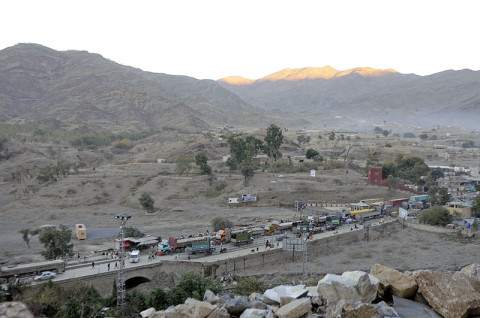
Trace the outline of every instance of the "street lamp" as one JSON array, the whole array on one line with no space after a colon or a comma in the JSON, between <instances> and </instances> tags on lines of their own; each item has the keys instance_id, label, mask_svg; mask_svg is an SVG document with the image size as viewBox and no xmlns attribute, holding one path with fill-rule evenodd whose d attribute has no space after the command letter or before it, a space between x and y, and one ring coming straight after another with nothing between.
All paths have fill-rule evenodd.
<instances>
[{"instance_id":1,"label":"street lamp","mask_svg":"<svg viewBox=\"0 0 480 318\"><path fill-rule=\"evenodd\" d=\"M125 250L124 241L124 232L123 227L126 223L132 216L123 214L113 217L119 219L121 224L120 227L121 240L120 243L120 248L119 263L120 261L118 272L117 295L117 307L121 309L123 308L125 297L125 285L124 270L125 266L124 257Z\"/></svg>"}]
</instances>

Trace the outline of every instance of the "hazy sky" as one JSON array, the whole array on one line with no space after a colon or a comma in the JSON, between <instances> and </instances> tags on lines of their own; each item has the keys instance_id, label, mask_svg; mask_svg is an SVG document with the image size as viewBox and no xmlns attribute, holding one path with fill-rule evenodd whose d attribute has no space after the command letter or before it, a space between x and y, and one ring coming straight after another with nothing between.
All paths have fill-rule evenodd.
<instances>
[{"instance_id":1,"label":"hazy sky","mask_svg":"<svg viewBox=\"0 0 480 318\"><path fill-rule=\"evenodd\" d=\"M101 55L116 62L152 72L191 76L200 79L217 79L232 75L256 79L286 68L317 67L328 65L340 70L356 67L393 68L400 72L426 75L449 69L465 69L480 70L480 1L444 1L410 0L395 1L383 0L321 1L243 0L239 1L219 0L168 0L115 1L105 0L60 1L36 0L5 0L0 5L0 49L23 42L38 43L57 50L84 50Z\"/></svg>"}]
</instances>

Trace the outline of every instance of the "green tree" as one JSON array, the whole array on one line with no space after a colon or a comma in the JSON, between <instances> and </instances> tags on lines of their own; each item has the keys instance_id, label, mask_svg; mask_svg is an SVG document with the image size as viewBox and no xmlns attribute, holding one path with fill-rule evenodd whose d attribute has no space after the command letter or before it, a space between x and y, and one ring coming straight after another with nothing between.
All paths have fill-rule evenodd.
<instances>
[{"instance_id":1,"label":"green tree","mask_svg":"<svg viewBox=\"0 0 480 318\"><path fill-rule=\"evenodd\" d=\"M39 240L44 246L45 249L40 253L48 260L52 260L58 257L63 257L67 255L73 254L73 244L70 243L72 232L69 228L61 224L59 229L52 226L42 229L39 234Z\"/></svg>"},{"instance_id":2,"label":"green tree","mask_svg":"<svg viewBox=\"0 0 480 318\"><path fill-rule=\"evenodd\" d=\"M333 131L331 131L328 135L330 141L336 140L335 139L335 132Z\"/></svg>"},{"instance_id":3,"label":"green tree","mask_svg":"<svg viewBox=\"0 0 480 318\"><path fill-rule=\"evenodd\" d=\"M143 209L150 213L154 212L155 208L154 207L154 201L148 193L143 193L139 199L141 205Z\"/></svg>"},{"instance_id":4,"label":"green tree","mask_svg":"<svg viewBox=\"0 0 480 318\"><path fill-rule=\"evenodd\" d=\"M143 237L145 234L138 229L139 228L131 227L123 227L124 235L124 237ZM121 237L121 233L119 231L118 235L119 239Z\"/></svg>"},{"instance_id":5,"label":"green tree","mask_svg":"<svg viewBox=\"0 0 480 318\"><path fill-rule=\"evenodd\" d=\"M442 188L439 189L439 194L438 192L439 198L439 203L442 205L444 205L450 202L450 196L447 189L442 187Z\"/></svg>"},{"instance_id":6,"label":"green tree","mask_svg":"<svg viewBox=\"0 0 480 318\"><path fill-rule=\"evenodd\" d=\"M472 211L475 217L480 217L480 195L477 195L474 199L472 203Z\"/></svg>"},{"instance_id":7,"label":"green tree","mask_svg":"<svg viewBox=\"0 0 480 318\"><path fill-rule=\"evenodd\" d=\"M195 161L196 165L201 166L207 164L208 159L206 154L202 151L203 152L198 152L195 156Z\"/></svg>"},{"instance_id":8,"label":"green tree","mask_svg":"<svg viewBox=\"0 0 480 318\"><path fill-rule=\"evenodd\" d=\"M215 217L211 222L212 227L214 232L216 232L220 230L223 230L227 228L233 228L234 225L232 221L231 222L228 218L222 217Z\"/></svg>"},{"instance_id":9,"label":"green tree","mask_svg":"<svg viewBox=\"0 0 480 318\"><path fill-rule=\"evenodd\" d=\"M134 290L129 292L128 291L126 299L129 304L130 304L129 308L132 313L136 314L149 308L147 304L147 296L141 292L137 290Z\"/></svg>"},{"instance_id":10,"label":"green tree","mask_svg":"<svg viewBox=\"0 0 480 318\"><path fill-rule=\"evenodd\" d=\"M382 179L386 179L389 176L397 177L397 166L396 162L392 161L385 161L382 165Z\"/></svg>"},{"instance_id":11,"label":"green tree","mask_svg":"<svg viewBox=\"0 0 480 318\"><path fill-rule=\"evenodd\" d=\"M156 309L157 311L166 309L169 305L167 292L165 291L161 288L156 288L151 292L147 298L147 303L148 307L152 307Z\"/></svg>"},{"instance_id":12,"label":"green tree","mask_svg":"<svg viewBox=\"0 0 480 318\"><path fill-rule=\"evenodd\" d=\"M305 153L307 159L315 159L319 154L319 152L311 148L309 148L308 150L307 148L306 155Z\"/></svg>"},{"instance_id":13,"label":"green tree","mask_svg":"<svg viewBox=\"0 0 480 318\"><path fill-rule=\"evenodd\" d=\"M57 315L59 317L71 318L86 317L99 317L101 310L104 306L104 301L98 292L93 286L88 286L79 284L71 288L66 291L66 301Z\"/></svg>"},{"instance_id":14,"label":"green tree","mask_svg":"<svg viewBox=\"0 0 480 318\"><path fill-rule=\"evenodd\" d=\"M244 183L246 186L253 177L255 173L255 172L254 168L251 166L244 166L241 168L241 172L244 177Z\"/></svg>"},{"instance_id":15,"label":"green tree","mask_svg":"<svg viewBox=\"0 0 480 318\"><path fill-rule=\"evenodd\" d=\"M26 228L23 229L18 232L23 235L22 236L23 239L26 243L29 249L30 249L30 247L29 243L33 237L39 234L40 230L38 229L33 229L33 230Z\"/></svg>"},{"instance_id":16,"label":"green tree","mask_svg":"<svg viewBox=\"0 0 480 318\"><path fill-rule=\"evenodd\" d=\"M277 160L281 158L282 154L280 151L280 147L283 142L283 137L281 128L275 125L276 124L271 124L267 129L267 134L264 139L265 144L264 146L264 150L270 160L270 165L272 170L272 174L274 174L274 171L277 164Z\"/></svg>"},{"instance_id":17,"label":"green tree","mask_svg":"<svg viewBox=\"0 0 480 318\"><path fill-rule=\"evenodd\" d=\"M309 136L301 135L297 137L297 141L301 144L302 143L309 143L311 139L311 137Z\"/></svg>"},{"instance_id":18,"label":"green tree","mask_svg":"<svg viewBox=\"0 0 480 318\"><path fill-rule=\"evenodd\" d=\"M408 132L407 132L403 134L403 137L406 138L414 138L416 137L414 133Z\"/></svg>"},{"instance_id":19,"label":"green tree","mask_svg":"<svg viewBox=\"0 0 480 318\"><path fill-rule=\"evenodd\" d=\"M175 305L181 303L185 301L187 297L193 297L195 294L200 295L204 295L206 290L208 289L217 294L222 291L222 285L214 281L209 278L204 277L198 272L187 271L187 272L182 273L180 280L177 284L171 291L174 290L172 300L179 303L176 304L170 303L170 305Z\"/></svg>"},{"instance_id":20,"label":"green tree","mask_svg":"<svg viewBox=\"0 0 480 318\"><path fill-rule=\"evenodd\" d=\"M212 174L212 170L211 168L207 163L208 159L205 153L203 152L198 152L195 157L195 161L196 165L200 166L201 171L203 175L210 175Z\"/></svg>"},{"instance_id":21,"label":"green tree","mask_svg":"<svg viewBox=\"0 0 480 318\"><path fill-rule=\"evenodd\" d=\"M427 140L428 139L428 135L426 134L420 134L419 137L421 140Z\"/></svg>"},{"instance_id":22,"label":"green tree","mask_svg":"<svg viewBox=\"0 0 480 318\"><path fill-rule=\"evenodd\" d=\"M453 217L445 207L438 206L434 206L430 208L421 212L420 221L420 222L432 225L437 225L446 226L446 225L451 223L453 219Z\"/></svg>"},{"instance_id":23,"label":"green tree","mask_svg":"<svg viewBox=\"0 0 480 318\"><path fill-rule=\"evenodd\" d=\"M226 166L228 166L231 171L234 170L238 169L238 163L236 159L232 157L229 157L226 162Z\"/></svg>"}]
</instances>

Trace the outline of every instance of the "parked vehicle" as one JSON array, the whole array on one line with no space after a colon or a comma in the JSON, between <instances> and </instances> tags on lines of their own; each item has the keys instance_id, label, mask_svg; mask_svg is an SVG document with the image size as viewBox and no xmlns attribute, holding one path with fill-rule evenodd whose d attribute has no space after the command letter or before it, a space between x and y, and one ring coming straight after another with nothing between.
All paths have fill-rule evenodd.
<instances>
[{"instance_id":1,"label":"parked vehicle","mask_svg":"<svg viewBox=\"0 0 480 318\"><path fill-rule=\"evenodd\" d=\"M203 237L202 240L192 241L188 242L186 249L189 254L199 254L203 253L212 254L215 249L214 240L210 237Z\"/></svg>"},{"instance_id":2,"label":"parked vehicle","mask_svg":"<svg viewBox=\"0 0 480 318\"><path fill-rule=\"evenodd\" d=\"M229 243L231 238L231 234L232 230L229 228L224 229L226 230L219 230L215 235L214 240L214 244L217 245L224 243Z\"/></svg>"},{"instance_id":3,"label":"parked vehicle","mask_svg":"<svg viewBox=\"0 0 480 318\"><path fill-rule=\"evenodd\" d=\"M282 234L281 235L277 235L276 238L277 241L283 241L283 239L287 239L290 238L286 235Z\"/></svg>"},{"instance_id":4,"label":"parked vehicle","mask_svg":"<svg viewBox=\"0 0 480 318\"><path fill-rule=\"evenodd\" d=\"M360 221L366 219L373 218L381 215L381 211L377 211L374 209L365 209L363 210L351 211L350 214L356 221Z\"/></svg>"},{"instance_id":5,"label":"parked vehicle","mask_svg":"<svg viewBox=\"0 0 480 318\"><path fill-rule=\"evenodd\" d=\"M52 279L56 276L56 272L46 271L44 272L43 272L39 275L35 276L34 279L35 281L42 280L47 280Z\"/></svg>"},{"instance_id":6,"label":"parked vehicle","mask_svg":"<svg viewBox=\"0 0 480 318\"><path fill-rule=\"evenodd\" d=\"M140 251L138 250L134 250L130 252L129 253L129 259L131 263L136 263L140 261Z\"/></svg>"},{"instance_id":7,"label":"parked vehicle","mask_svg":"<svg viewBox=\"0 0 480 318\"><path fill-rule=\"evenodd\" d=\"M232 236L231 240L232 244L236 245L236 246L245 244L249 244L253 242L253 239L248 232L242 232L238 233L232 233Z\"/></svg>"},{"instance_id":8,"label":"parked vehicle","mask_svg":"<svg viewBox=\"0 0 480 318\"><path fill-rule=\"evenodd\" d=\"M326 228L327 231L333 231L337 230L337 227L333 225L327 225Z\"/></svg>"},{"instance_id":9,"label":"parked vehicle","mask_svg":"<svg viewBox=\"0 0 480 318\"><path fill-rule=\"evenodd\" d=\"M168 242L162 241L164 242L159 243L156 249L155 253L158 255L168 255L172 253L172 249L170 247Z\"/></svg>"}]
</instances>

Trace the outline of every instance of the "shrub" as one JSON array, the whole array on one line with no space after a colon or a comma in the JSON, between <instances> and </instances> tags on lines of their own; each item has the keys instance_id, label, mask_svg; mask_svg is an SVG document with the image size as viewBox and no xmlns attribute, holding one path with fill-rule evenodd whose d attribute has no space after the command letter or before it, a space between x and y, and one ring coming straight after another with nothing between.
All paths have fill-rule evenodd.
<instances>
[{"instance_id":1,"label":"shrub","mask_svg":"<svg viewBox=\"0 0 480 318\"><path fill-rule=\"evenodd\" d=\"M236 285L234 290L236 294L242 295L246 295L247 296L255 292L263 294L267 288L265 285L265 283L259 280L253 278L247 277L239 277L235 280L237 280L238 284Z\"/></svg>"},{"instance_id":2,"label":"shrub","mask_svg":"<svg viewBox=\"0 0 480 318\"><path fill-rule=\"evenodd\" d=\"M422 211L420 219L420 222L432 225L438 225L445 226L453 221L453 217L445 207L435 206L427 210Z\"/></svg>"},{"instance_id":3,"label":"shrub","mask_svg":"<svg viewBox=\"0 0 480 318\"><path fill-rule=\"evenodd\" d=\"M212 227L214 232L216 232L220 230L224 230L226 228L232 228L234 224L233 223L233 222L228 219L224 217L217 217L212 220Z\"/></svg>"}]
</instances>

